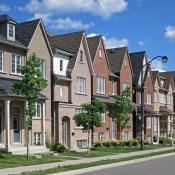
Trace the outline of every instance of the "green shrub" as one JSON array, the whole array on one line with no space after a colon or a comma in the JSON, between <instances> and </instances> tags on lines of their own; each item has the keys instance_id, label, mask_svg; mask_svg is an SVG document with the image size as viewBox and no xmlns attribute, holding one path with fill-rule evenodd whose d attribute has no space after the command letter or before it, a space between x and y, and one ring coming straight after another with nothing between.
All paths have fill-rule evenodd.
<instances>
[{"instance_id":1,"label":"green shrub","mask_svg":"<svg viewBox=\"0 0 175 175\"><path fill-rule=\"evenodd\" d=\"M144 145L148 145L150 143L146 140L144 140Z\"/></svg>"},{"instance_id":2,"label":"green shrub","mask_svg":"<svg viewBox=\"0 0 175 175\"><path fill-rule=\"evenodd\" d=\"M57 143L51 146L51 150L59 153L64 153L67 149L65 146L59 143Z\"/></svg>"},{"instance_id":3,"label":"green shrub","mask_svg":"<svg viewBox=\"0 0 175 175\"><path fill-rule=\"evenodd\" d=\"M105 141L107 142L103 142L103 146L107 147L111 147L111 141Z\"/></svg>"},{"instance_id":4,"label":"green shrub","mask_svg":"<svg viewBox=\"0 0 175 175\"><path fill-rule=\"evenodd\" d=\"M102 147L102 142L96 142L94 145L95 148Z\"/></svg>"},{"instance_id":5,"label":"green shrub","mask_svg":"<svg viewBox=\"0 0 175 175\"><path fill-rule=\"evenodd\" d=\"M141 138L142 137L138 136L134 139L137 140L140 144L141 142Z\"/></svg>"},{"instance_id":6,"label":"green shrub","mask_svg":"<svg viewBox=\"0 0 175 175\"><path fill-rule=\"evenodd\" d=\"M153 137L153 142L157 142L158 140L158 138L155 134Z\"/></svg>"},{"instance_id":7,"label":"green shrub","mask_svg":"<svg viewBox=\"0 0 175 175\"><path fill-rule=\"evenodd\" d=\"M127 141L125 141L124 145L128 147L132 147L133 145L133 141L131 140Z\"/></svg>"},{"instance_id":8,"label":"green shrub","mask_svg":"<svg viewBox=\"0 0 175 175\"><path fill-rule=\"evenodd\" d=\"M159 144L168 145L166 144L171 144L171 139L167 138L160 137L159 140Z\"/></svg>"},{"instance_id":9,"label":"green shrub","mask_svg":"<svg viewBox=\"0 0 175 175\"><path fill-rule=\"evenodd\" d=\"M139 141L135 139L133 141L132 139L133 145L134 146L138 146L139 145Z\"/></svg>"}]
</instances>

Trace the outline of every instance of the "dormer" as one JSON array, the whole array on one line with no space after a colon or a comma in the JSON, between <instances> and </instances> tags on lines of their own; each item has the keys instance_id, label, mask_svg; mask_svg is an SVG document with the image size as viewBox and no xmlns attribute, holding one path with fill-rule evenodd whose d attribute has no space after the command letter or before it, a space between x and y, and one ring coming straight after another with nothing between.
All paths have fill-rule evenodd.
<instances>
[{"instance_id":1,"label":"dormer","mask_svg":"<svg viewBox=\"0 0 175 175\"><path fill-rule=\"evenodd\" d=\"M0 35L4 37L8 40L15 41L15 35L16 21L15 21L10 17L6 14L5 15L1 15L0 18Z\"/></svg>"},{"instance_id":2,"label":"dormer","mask_svg":"<svg viewBox=\"0 0 175 175\"><path fill-rule=\"evenodd\" d=\"M163 77L160 77L160 85L162 89L164 86L165 80L167 80Z\"/></svg>"}]
</instances>

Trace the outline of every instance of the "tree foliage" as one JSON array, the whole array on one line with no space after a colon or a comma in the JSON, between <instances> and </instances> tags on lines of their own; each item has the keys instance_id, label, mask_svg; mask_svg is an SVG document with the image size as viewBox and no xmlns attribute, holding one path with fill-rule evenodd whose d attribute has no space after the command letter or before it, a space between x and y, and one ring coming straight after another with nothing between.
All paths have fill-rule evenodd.
<instances>
[{"instance_id":1,"label":"tree foliage","mask_svg":"<svg viewBox=\"0 0 175 175\"><path fill-rule=\"evenodd\" d=\"M85 132L91 132L91 144L93 147L93 140L94 128L97 127L101 127L102 125L102 118L101 114L105 112L106 110L106 105L98 100L95 100L88 104L85 104L81 105L83 112L80 113L75 115L74 117L75 123L76 121L77 126L82 126L82 130Z\"/></svg>"}]
</instances>

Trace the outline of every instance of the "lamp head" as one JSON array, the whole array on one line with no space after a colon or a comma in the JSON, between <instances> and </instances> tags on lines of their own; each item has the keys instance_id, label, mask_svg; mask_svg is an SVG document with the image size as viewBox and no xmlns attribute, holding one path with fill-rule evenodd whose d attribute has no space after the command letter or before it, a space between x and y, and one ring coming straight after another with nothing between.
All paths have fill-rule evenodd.
<instances>
[{"instance_id":1,"label":"lamp head","mask_svg":"<svg viewBox=\"0 0 175 175\"><path fill-rule=\"evenodd\" d=\"M162 56L162 63L167 63L168 61L168 57L166 56Z\"/></svg>"}]
</instances>

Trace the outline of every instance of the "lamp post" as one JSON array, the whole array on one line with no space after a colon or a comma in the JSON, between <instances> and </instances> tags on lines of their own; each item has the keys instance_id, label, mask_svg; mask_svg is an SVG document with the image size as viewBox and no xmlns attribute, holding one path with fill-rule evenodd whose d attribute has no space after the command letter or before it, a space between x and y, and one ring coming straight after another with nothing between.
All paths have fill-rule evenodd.
<instances>
[{"instance_id":1,"label":"lamp post","mask_svg":"<svg viewBox=\"0 0 175 175\"><path fill-rule=\"evenodd\" d=\"M145 73L147 69L147 66L149 66L151 62L152 62L156 59L160 58L162 59L162 63L167 63L168 61L168 57L164 56L157 56L155 57L144 65L142 66L141 73L141 150L144 150L144 67L145 69Z\"/></svg>"}]
</instances>

